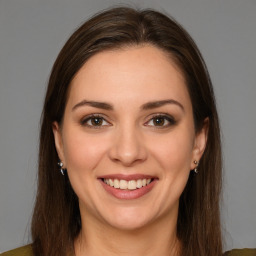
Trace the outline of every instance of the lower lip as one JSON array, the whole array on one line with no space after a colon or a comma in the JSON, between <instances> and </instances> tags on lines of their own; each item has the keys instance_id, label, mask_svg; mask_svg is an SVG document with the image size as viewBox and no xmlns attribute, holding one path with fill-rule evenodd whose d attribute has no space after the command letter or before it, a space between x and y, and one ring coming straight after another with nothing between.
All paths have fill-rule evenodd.
<instances>
[{"instance_id":1,"label":"lower lip","mask_svg":"<svg viewBox=\"0 0 256 256\"><path fill-rule=\"evenodd\" d=\"M125 189L125 190L115 188L110 186L105 183L100 179L101 182L105 190L113 196L119 199L124 199L128 200L135 199L139 198L143 196L152 190L153 186L155 185L157 180L155 179L149 184L143 187L133 190L129 190Z\"/></svg>"}]
</instances>

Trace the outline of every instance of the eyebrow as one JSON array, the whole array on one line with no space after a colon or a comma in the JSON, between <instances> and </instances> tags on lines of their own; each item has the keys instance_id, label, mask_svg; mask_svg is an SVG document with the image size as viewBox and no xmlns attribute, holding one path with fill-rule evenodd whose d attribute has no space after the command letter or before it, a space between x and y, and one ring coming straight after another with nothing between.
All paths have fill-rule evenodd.
<instances>
[{"instance_id":1,"label":"eyebrow","mask_svg":"<svg viewBox=\"0 0 256 256\"><path fill-rule=\"evenodd\" d=\"M149 102L142 105L141 109L144 110L148 110L156 108L169 104L174 104L178 106L184 111L184 106L179 102L175 100L171 99L165 99L167 100L155 101Z\"/></svg>"},{"instance_id":2,"label":"eyebrow","mask_svg":"<svg viewBox=\"0 0 256 256\"><path fill-rule=\"evenodd\" d=\"M73 111L79 107L85 106L89 106L101 109L108 110L113 110L113 106L111 104L103 102L92 101L82 100L82 101L76 104L72 109L72 111Z\"/></svg>"},{"instance_id":3,"label":"eyebrow","mask_svg":"<svg viewBox=\"0 0 256 256\"><path fill-rule=\"evenodd\" d=\"M165 99L167 100L154 101L143 104L141 107L142 110L148 110L161 107L162 106L169 104L174 104L178 106L184 111L184 109L183 105L179 102L175 100L171 99ZM72 109L72 111L73 111L78 108L84 106L89 106L101 109L108 110L112 110L114 109L113 105L110 104L105 102L90 101L86 100L82 100L82 101L76 104Z\"/></svg>"}]
</instances>

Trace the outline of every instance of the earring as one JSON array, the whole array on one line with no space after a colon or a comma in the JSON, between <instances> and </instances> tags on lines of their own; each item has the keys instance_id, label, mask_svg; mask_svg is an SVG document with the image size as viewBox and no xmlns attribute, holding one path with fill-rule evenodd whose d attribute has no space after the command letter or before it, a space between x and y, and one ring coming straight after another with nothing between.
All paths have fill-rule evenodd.
<instances>
[{"instance_id":1,"label":"earring","mask_svg":"<svg viewBox=\"0 0 256 256\"><path fill-rule=\"evenodd\" d=\"M194 160L194 164L196 165L195 169L193 170L196 175L198 172L198 168L197 170L199 163L199 161Z\"/></svg>"},{"instance_id":2,"label":"earring","mask_svg":"<svg viewBox=\"0 0 256 256\"><path fill-rule=\"evenodd\" d=\"M59 168L60 166L60 171L63 176L65 175L64 171L66 170L63 168L62 169L63 165L62 161L59 161L58 164Z\"/></svg>"}]
</instances>

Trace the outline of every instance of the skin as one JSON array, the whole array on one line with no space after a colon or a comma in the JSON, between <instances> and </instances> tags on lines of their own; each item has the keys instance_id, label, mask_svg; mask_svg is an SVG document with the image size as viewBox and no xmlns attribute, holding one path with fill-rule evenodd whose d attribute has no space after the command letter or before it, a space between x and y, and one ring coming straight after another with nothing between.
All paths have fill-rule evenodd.
<instances>
[{"instance_id":1,"label":"skin","mask_svg":"<svg viewBox=\"0 0 256 256\"><path fill-rule=\"evenodd\" d=\"M207 122L199 133L195 134L191 102L182 73L172 60L162 51L150 45L146 45L102 52L90 58L78 72L71 83L62 125L55 122L53 126L56 147L59 156L68 172L71 184L79 199L82 224L82 230L75 244L76 255L178 255L179 243L176 237L176 233L179 199L188 179L190 171L196 167L194 160L199 161L203 153L207 138ZM106 192L101 183L99 177L110 174L143 174L155 177L156 181L152 189L144 195L136 199L129 200L119 199ZM113 109L104 109L86 104L82 104L83 100L90 101L103 102L111 105ZM176 101L148 109L142 108L146 103L165 100ZM100 118L100 126L95 125L95 119L89 119L92 114Z\"/></svg>"}]
</instances>

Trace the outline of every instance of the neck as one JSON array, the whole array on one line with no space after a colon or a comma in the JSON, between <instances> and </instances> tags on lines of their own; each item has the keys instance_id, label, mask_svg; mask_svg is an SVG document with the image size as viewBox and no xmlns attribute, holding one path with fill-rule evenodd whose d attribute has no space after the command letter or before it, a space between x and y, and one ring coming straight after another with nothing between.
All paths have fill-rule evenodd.
<instances>
[{"instance_id":1,"label":"neck","mask_svg":"<svg viewBox=\"0 0 256 256\"><path fill-rule=\"evenodd\" d=\"M172 222L166 223L166 219L163 219L154 224L152 224L142 228L134 230L122 230L106 225L102 225L102 223L88 223L82 224L82 229L78 237L75 242L75 248L76 256L116 256L126 256L130 255L137 256L145 255L150 256L154 256L158 255L165 256L176 256L180 255L180 243L177 238L176 233L176 221L174 226Z\"/></svg>"}]
</instances>

